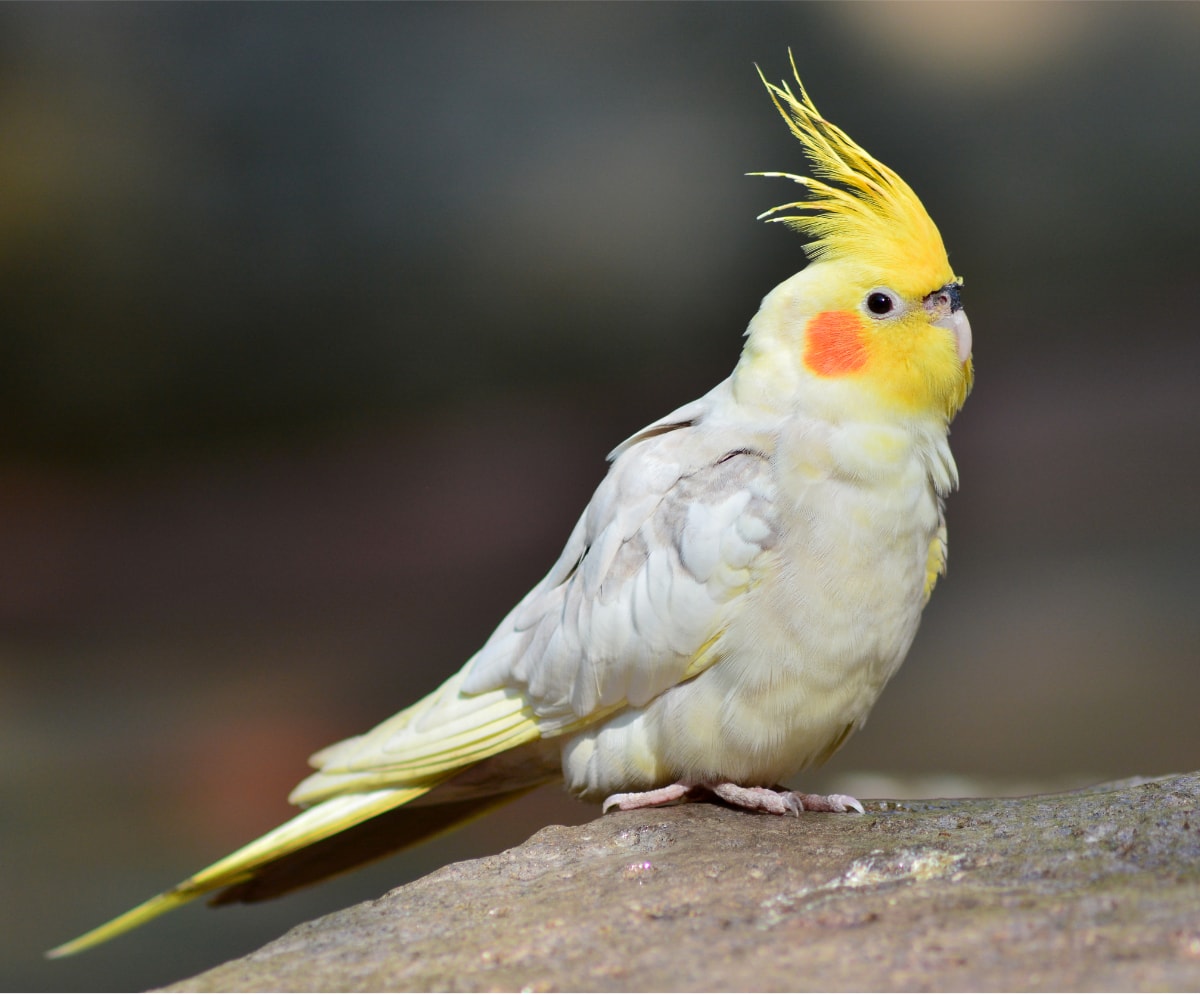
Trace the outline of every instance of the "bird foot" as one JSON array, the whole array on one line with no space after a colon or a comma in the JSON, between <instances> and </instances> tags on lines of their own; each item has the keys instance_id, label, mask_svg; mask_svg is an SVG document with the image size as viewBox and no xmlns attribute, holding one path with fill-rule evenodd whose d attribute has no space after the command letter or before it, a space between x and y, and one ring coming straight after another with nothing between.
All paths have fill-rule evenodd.
<instances>
[{"instance_id":1,"label":"bird foot","mask_svg":"<svg viewBox=\"0 0 1200 995\"><path fill-rule=\"evenodd\" d=\"M851 810L864 813L863 805L856 799L847 795L832 795L826 796L760 787L744 787L730 782L707 786L717 797L731 805L753 811L761 811L779 815L790 814L799 815L802 811L843 813Z\"/></svg>"},{"instance_id":2,"label":"bird foot","mask_svg":"<svg viewBox=\"0 0 1200 995\"><path fill-rule=\"evenodd\" d=\"M730 782L694 784L680 782L663 787L643 792L620 793L609 796L603 803L603 813L615 809L624 811L667 805L706 794L710 794L735 807L774 814L799 814L803 811L844 813L850 811L865 813L862 804L852 796L837 794L825 796L761 787L745 787Z\"/></svg>"},{"instance_id":3,"label":"bird foot","mask_svg":"<svg viewBox=\"0 0 1200 995\"><path fill-rule=\"evenodd\" d=\"M683 783L676 783L664 787L642 792L620 793L609 796L603 803L602 812L606 813L613 809L624 811L666 805L686 798L695 786Z\"/></svg>"},{"instance_id":4,"label":"bird foot","mask_svg":"<svg viewBox=\"0 0 1200 995\"><path fill-rule=\"evenodd\" d=\"M844 813L853 811L859 814L865 814L865 810L861 802L852 796L841 794L820 795L791 792L786 792L795 798L802 806L805 811L818 812L829 812Z\"/></svg>"}]
</instances>

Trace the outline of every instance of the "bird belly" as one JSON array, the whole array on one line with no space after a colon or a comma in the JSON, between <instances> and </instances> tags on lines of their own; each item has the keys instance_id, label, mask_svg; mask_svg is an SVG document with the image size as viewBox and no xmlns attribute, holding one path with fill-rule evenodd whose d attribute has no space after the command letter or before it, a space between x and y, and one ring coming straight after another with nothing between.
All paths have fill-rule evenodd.
<instances>
[{"instance_id":1,"label":"bird belly","mask_svg":"<svg viewBox=\"0 0 1200 995\"><path fill-rule=\"evenodd\" d=\"M806 767L826 760L864 720L887 682L901 664L916 633L923 604L929 548L941 521L938 503L923 472L913 474L904 487L874 488L855 482L827 480L806 489L803 503L759 582L743 595L715 644L717 662L696 677L671 688L642 708L631 708L568 741L562 750L567 787L587 799L618 791L642 790L680 780L695 782L732 781L745 785L774 785Z\"/></svg>"}]
</instances>

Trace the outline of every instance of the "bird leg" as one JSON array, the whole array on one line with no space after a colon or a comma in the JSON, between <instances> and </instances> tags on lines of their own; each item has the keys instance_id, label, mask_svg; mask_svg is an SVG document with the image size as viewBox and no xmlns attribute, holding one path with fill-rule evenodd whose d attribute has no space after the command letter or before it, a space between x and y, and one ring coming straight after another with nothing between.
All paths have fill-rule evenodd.
<instances>
[{"instance_id":1,"label":"bird leg","mask_svg":"<svg viewBox=\"0 0 1200 995\"><path fill-rule=\"evenodd\" d=\"M624 811L666 805L708 794L713 795L730 805L752 811L761 811L773 814L798 814L803 811L838 812L856 811L863 814L864 808L857 799L847 795L836 794L825 796L761 787L745 787L729 782L693 784L678 782L667 786L643 792L620 793L609 796L603 803L603 812L615 809Z\"/></svg>"}]
</instances>

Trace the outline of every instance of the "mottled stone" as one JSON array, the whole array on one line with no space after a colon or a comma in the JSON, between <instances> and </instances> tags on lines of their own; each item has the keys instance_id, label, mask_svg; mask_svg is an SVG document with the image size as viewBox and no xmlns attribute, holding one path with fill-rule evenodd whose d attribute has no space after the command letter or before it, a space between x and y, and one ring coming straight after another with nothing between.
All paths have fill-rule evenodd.
<instances>
[{"instance_id":1,"label":"mottled stone","mask_svg":"<svg viewBox=\"0 0 1200 995\"><path fill-rule=\"evenodd\" d=\"M565 990L588 991L705 990L1200 990L1200 773L1030 798L868 803L866 815L807 813L798 818L743 813L708 803L610 814L584 826L544 828L523 845L491 857L455 864L369 902L296 928L259 951L171 987L173 991Z\"/></svg>"}]
</instances>

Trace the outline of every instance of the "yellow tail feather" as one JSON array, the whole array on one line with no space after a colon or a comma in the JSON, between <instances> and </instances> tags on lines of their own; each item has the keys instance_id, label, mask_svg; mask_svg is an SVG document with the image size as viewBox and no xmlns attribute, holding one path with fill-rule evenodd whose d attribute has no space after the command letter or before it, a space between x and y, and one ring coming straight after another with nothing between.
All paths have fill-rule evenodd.
<instances>
[{"instance_id":1,"label":"yellow tail feather","mask_svg":"<svg viewBox=\"0 0 1200 995\"><path fill-rule=\"evenodd\" d=\"M247 881L264 866L346 830L426 794L439 782L434 782L420 787L382 790L369 793L333 798L298 815L291 820L163 893L83 935L48 952L47 957L56 958L72 955L116 937L203 895Z\"/></svg>"},{"instance_id":2,"label":"yellow tail feather","mask_svg":"<svg viewBox=\"0 0 1200 995\"><path fill-rule=\"evenodd\" d=\"M406 818L378 818L425 795L486 759L540 739L538 726L529 706L517 695L504 691L472 696L458 694L464 676L461 672L433 693L365 735L328 747L313 759L323 768L298 785L291 800L309 807L294 818L172 888L103 925L47 953L53 958L71 955L107 941L199 897L217 891L213 904L269 898L428 838L529 790L534 784L518 784L516 790L453 792Z\"/></svg>"}]
</instances>

